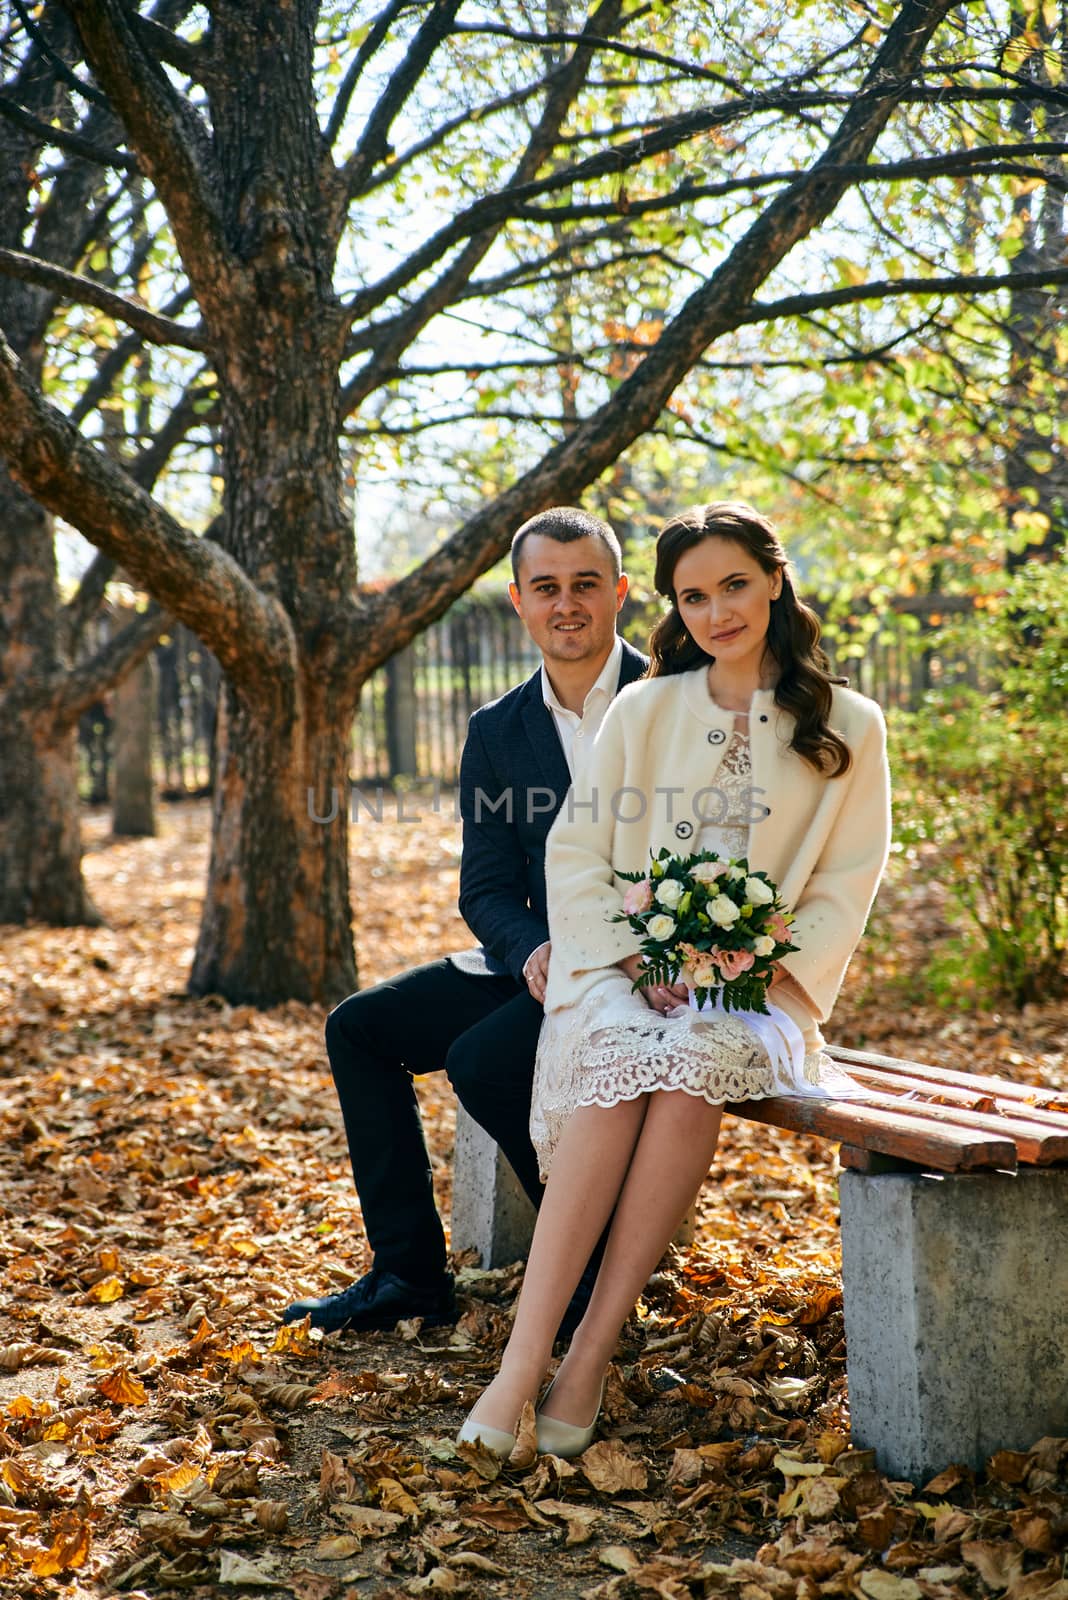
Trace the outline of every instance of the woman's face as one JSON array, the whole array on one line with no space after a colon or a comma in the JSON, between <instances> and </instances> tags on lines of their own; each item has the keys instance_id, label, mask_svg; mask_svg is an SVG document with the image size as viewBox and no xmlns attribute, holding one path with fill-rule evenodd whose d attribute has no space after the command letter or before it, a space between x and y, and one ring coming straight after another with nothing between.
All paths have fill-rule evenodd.
<instances>
[{"instance_id":1,"label":"woman's face","mask_svg":"<svg viewBox=\"0 0 1068 1600\"><path fill-rule=\"evenodd\" d=\"M687 550L676 563L673 580L679 614L693 640L708 654L725 664L739 665L752 654L759 663L768 629L771 601L781 592L782 578L778 571L768 574L740 543L713 535Z\"/></svg>"}]
</instances>

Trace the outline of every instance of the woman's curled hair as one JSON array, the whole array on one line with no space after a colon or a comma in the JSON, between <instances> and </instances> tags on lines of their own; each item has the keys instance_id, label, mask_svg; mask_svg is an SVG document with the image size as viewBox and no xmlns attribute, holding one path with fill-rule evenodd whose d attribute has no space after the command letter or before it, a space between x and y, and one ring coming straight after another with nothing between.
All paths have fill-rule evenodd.
<instances>
[{"instance_id":1,"label":"woman's curled hair","mask_svg":"<svg viewBox=\"0 0 1068 1600\"><path fill-rule=\"evenodd\" d=\"M709 538L719 538L739 544L767 574L781 573L781 592L771 603L766 647L780 669L773 700L794 716L795 724L790 746L824 776L836 777L847 773L853 761L847 742L829 726L833 684L846 684L849 680L831 675L829 661L819 642L822 630L819 616L796 595L788 557L770 521L744 502L720 501L687 511L671 519L661 530L656 545L655 588L671 605L651 634L649 678L677 674L715 661L690 635L680 617L673 579L678 560L685 552Z\"/></svg>"}]
</instances>

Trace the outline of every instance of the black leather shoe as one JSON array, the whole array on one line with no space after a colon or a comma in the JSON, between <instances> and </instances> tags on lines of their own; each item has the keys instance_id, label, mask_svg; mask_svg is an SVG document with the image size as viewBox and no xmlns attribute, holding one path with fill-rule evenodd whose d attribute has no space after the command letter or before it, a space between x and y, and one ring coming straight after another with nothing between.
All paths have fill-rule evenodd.
<instances>
[{"instance_id":1,"label":"black leather shoe","mask_svg":"<svg viewBox=\"0 0 1068 1600\"><path fill-rule=\"evenodd\" d=\"M413 1285L384 1270L375 1268L337 1295L301 1300L290 1304L283 1313L283 1323L294 1323L309 1315L312 1327L328 1332L392 1330L399 1321L420 1316L427 1328L454 1324L458 1317L454 1281L450 1274L445 1274L437 1285L430 1287Z\"/></svg>"}]
</instances>

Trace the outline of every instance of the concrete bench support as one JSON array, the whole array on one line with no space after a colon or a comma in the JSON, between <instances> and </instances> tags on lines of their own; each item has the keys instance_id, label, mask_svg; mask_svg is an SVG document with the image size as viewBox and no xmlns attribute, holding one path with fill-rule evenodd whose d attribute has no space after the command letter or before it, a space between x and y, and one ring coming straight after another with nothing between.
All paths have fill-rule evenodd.
<instances>
[{"instance_id":1,"label":"concrete bench support","mask_svg":"<svg viewBox=\"0 0 1068 1600\"><path fill-rule=\"evenodd\" d=\"M451 1245L454 1252L475 1248L482 1268L498 1267L527 1257L536 1212L494 1140L472 1119L462 1106L457 1104L451 1223Z\"/></svg>"},{"instance_id":2,"label":"concrete bench support","mask_svg":"<svg viewBox=\"0 0 1068 1600\"><path fill-rule=\"evenodd\" d=\"M849 1393L854 1442L876 1450L882 1472L918 1483L954 1461L978 1467L998 1448L1026 1449L1042 1436L1068 1434L1068 1346L1064 1321L1068 1298L1068 1170L1027 1168L1014 1175L1000 1173L932 1175L904 1171L872 1175L844 1170L840 1179L844 1298Z\"/></svg>"}]
</instances>

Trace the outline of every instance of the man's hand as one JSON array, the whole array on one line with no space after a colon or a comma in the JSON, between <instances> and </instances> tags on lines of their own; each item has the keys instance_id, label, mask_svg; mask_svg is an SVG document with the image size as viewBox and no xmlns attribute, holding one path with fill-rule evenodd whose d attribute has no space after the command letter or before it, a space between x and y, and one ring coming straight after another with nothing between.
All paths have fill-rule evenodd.
<instances>
[{"instance_id":1,"label":"man's hand","mask_svg":"<svg viewBox=\"0 0 1068 1600\"><path fill-rule=\"evenodd\" d=\"M668 1014L676 1005L688 1003L689 991L684 983L679 982L672 985L659 985L643 986L638 991L650 1008L662 1014ZM636 982L645 969L643 958L636 954L620 960L617 964L632 982Z\"/></svg>"},{"instance_id":2,"label":"man's hand","mask_svg":"<svg viewBox=\"0 0 1068 1600\"><path fill-rule=\"evenodd\" d=\"M529 954L522 970L530 994L539 1004L544 1004L551 946L550 941L546 941Z\"/></svg>"}]
</instances>

